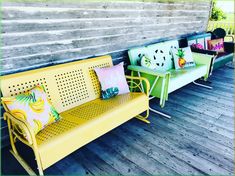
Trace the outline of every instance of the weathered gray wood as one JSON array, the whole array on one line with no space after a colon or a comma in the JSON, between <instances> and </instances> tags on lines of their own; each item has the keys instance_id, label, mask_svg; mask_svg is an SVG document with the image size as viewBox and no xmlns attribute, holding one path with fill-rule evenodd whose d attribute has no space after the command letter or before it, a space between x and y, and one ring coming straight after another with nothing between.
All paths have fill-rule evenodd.
<instances>
[{"instance_id":1,"label":"weathered gray wood","mask_svg":"<svg viewBox=\"0 0 235 176\"><path fill-rule=\"evenodd\" d=\"M187 123L192 123L198 126L196 129L198 129L197 132L198 132L203 136L207 137L208 130L209 130L214 133L208 137L210 138L211 140L220 139L215 141L218 142L223 145L225 145L231 148L233 147L233 142L230 138L229 140L226 135L223 134L227 134L230 136L233 134L232 131L225 126L219 126L214 123L221 117L217 118L200 113L184 106L180 105L180 103L177 105L174 104L176 103L166 102L171 106L167 106L163 109L166 113L171 110L172 106L174 107L174 110L176 114L180 114L179 115L180 120L182 116L183 121L181 122L186 124L185 125L189 124ZM213 126L220 127L220 129L221 130L217 131L211 129ZM190 116L186 118L185 116ZM183 113L180 112L183 111Z\"/></svg>"},{"instance_id":2,"label":"weathered gray wood","mask_svg":"<svg viewBox=\"0 0 235 176\"><path fill-rule=\"evenodd\" d=\"M208 100L206 101L211 100L216 103L218 103L221 105L219 106L225 107L231 110L233 107L232 103L231 105L231 100L233 99L227 100L228 99L218 97L211 93L212 94L207 94L206 98L205 97L205 92L204 94L203 90L198 90L196 89L195 91L195 85L193 89L184 89L184 92L191 94L194 94L192 95L202 98L204 98Z\"/></svg>"},{"instance_id":3,"label":"weathered gray wood","mask_svg":"<svg viewBox=\"0 0 235 176\"><path fill-rule=\"evenodd\" d=\"M47 48L48 52L43 53L39 53L25 56L19 56L12 58L11 58L4 60L2 68L3 69L2 73L4 73L4 69L7 73L10 70L14 70L16 61L17 61L17 64L20 69L25 68L31 69L36 67L40 65L44 66L48 64L54 64L67 62L86 58L91 57L97 56L114 52L118 51L115 49L118 49L122 51L127 49L131 47L132 46L137 46L137 44L142 45L145 43L152 43L157 40L159 40L162 36L167 37L173 38L173 36L185 33L185 31L181 30L180 32L176 31L174 35L172 36L165 33L161 36L157 35L154 37L146 39L146 35L144 36L138 36L137 40L135 40L129 41L130 38L121 37L119 36L118 38L124 39L111 42L107 42L107 41L102 45L98 45L82 48L68 49L56 51L52 54ZM55 45L59 47L65 48L66 46L67 45L59 44L61 45ZM35 47L33 52L37 51L37 48ZM66 47L73 47L72 45L71 45ZM115 62L115 58L113 58L114 60ZM132 37L134 37L133 34Z\"/></svg>"},{"instance_id":4,"label":"weathered gray wood","mask_svg":"<svg viewBox=\"0 0 235 176\"><path fill-rule=\"evenodd\" d=\"M190 114L190 110L183 110L187 108L183 106L179 106L179 108L174 108L176 103L174 102L172 108L171 106L168 108L164 108L163 112L168 113L173 109L174 113L173 117L176 117L172 120L173 123L176 119L175 118L177 118L177 124L180 125L188 130L193 131L192 133L187 134L187 132L186 131L186 135L192 135L196 137L190 137L198 139L198 134L200 139L199 141L206 144L210 147L214 147L214 143L218 143L218 146L215 147L220 147L220 148L225 151L230 149L227 148L232 148L233 146L233 139L231 139L223 133L221 134L214 132L210 130L211 124L213 124L216 120L217 119L211 121L211 123L204 120L203 119L207 118L207 115L195 113L190 106L191 112L191 116ZM160 108L154 107L158 110ZM230 137L233 134L229 134ZM209 135L208 134L208 133L213 133ZM210 139L207 143L208 138ZM168 125L171 126L171 124ZM231 155L231 154L232 153L228 154Z\"/></svg>"},{"instance_id":5,"label":"weathered gray wood","mask_svg":"<svg viewBox=\"0 0 235 176\"><path fill-rule=\"evenodd\" d=\"M9 134L7 126L3 126L1 129L1 148L8 146L9 146L10 142L9 138Z\"/></svg>"},{"instance_id":6,"label":"weathered gray wood","mask_svg":"<svg viewBox=\"0 0 235 176\"><path fill-rule=\"evenodd\" d=\"M212 108L216 108L217 109L216 113L221 114L222 114L233 117L234 115L234 108L232 107L229 108L224 106L220 106L220 103L218 102L213 102L209 104L207 99L195 96L192 94L186 93L180 90L179 89L177 96L172 97L172 99L174 99L178 100L183 96L189 97L188 98L188 100L184 102L190 104L197 106L195 107L200 107L201 105L201 109L204 110L208 111L208 113L213 113L214 109Z\"/></svg>"},{"instance_id":7,"label":"weathered gray wood","mask_svg":"<svg viewBox=\"0 0 235 176\"><path fill-rule=\"evenodd\" d=\"M114 135L119 133L124 135L119 135L119 140L120 140L128 144L132 142L132 147L136 148L136 149L144 152L147 156L155 159L162 163L168 167L176 171L177 173L182 174L206 174L204 173L198 169L192 167L186 162L179 157L176 153L172 153L168 151L165 149L161 148L162 146L157 145L153 145L152 143L147 140L145 140L145 137L141 137L135 129L133 133L131 130L127 130L126 126L122 126L124 127L119 128L114 131Z\"/></svg>"},{"instance_id":8,"label":"weathered gray wood","mask_svg":"<svg viewBox=\"0 0 235 176\"><path fill-rule=\"evenodd\" d=\"M204 24L203 17L194 17L190 18L190 19L184 16L180 17L179 16L171 17L166 16L164 17L151 17L145 18L122 18L124 17L116 18L107 18L85 19L82 18L80 19L56 20L58 19L52 20L13 20L15 21L9 20L2 20L2 31L4 34L19 33L25 33L36 32L45 31L43 32L49 31L53 32L58 30L85 29L95 28L96 29L108 28L117 27L134 26L137 28L152 25L162 24L177 23L178 21L178 28L182 22L188 22L195 26L194 22L201 22L199 23Z\"/></svg>"},{"instance_id":9,"label":"weathered gray wood","mask_svg":"<svg viewBox=\"0 0 235 176\"><path fill-rule=\"evenodd\" d=\"M140 162L136 163L138 166L152 175L157 174L176 174L178 173L170 169L163 164L157 161L145 154L140 150L137 150L131 146L130 145L129 143L127 144L121 141L120 140L118 137L112 135L107 135L106 139L104 141L102 137L101 140L104 143L109 147L112 148L119 153L127 158L134 163L137 161L139 161Z\"/></svg>"},{"instance_id":10,"label":"weathered gray wood","mask_svg":"<svg viewBox=\"0 0 235 176\"><path fill-rule=\"evenodd\" d=\"M82 163L77 162L75 158L71 156L67 156L65 162L64 160L57 162L56 167L57 165L57 167L63 175L73 175L71 174L80 175L87 175L87 172L81 164Z\"/></svg>"},{"instance_id":11,"label":"weathered gray wood","mask_svg":"<svg viewBox=\"0 0 235 176\"><path fill-rule=\"evenodd\" d=\"M219 117L221 115L221 111L223 110L219 109L218 112L213 110L213 106L207 103L200 102L196 101L190 101L190 99L184 100L183 101L182 96L178 95L174 95L168 100L174 102L178 102L186 107L191 107L191 108L195 107L195 110L199 112L210 116ZM226 113L226 115L233 116L233 113L232 112L222 111Z\"/></svg>"},{"instance_id":12,"label":"weathered gray wood","mask_svg":"<svg viewBox=\"0 0 235 176\"><path fill-rule=\"evenodd\" d=\"M74 155L74 156L77 161L77 162L81 163L85 170L92 175L108 175L111 173L114 175L122 175L110 165L109 165L98 157L98 155L96 155L91 151L86 148L83 148L78 151L80 152L76 152Z\"/></svg>"},{"instance_id":13,"label":"weathered gray wood","mask_svg":"<svg viewBox=\"0 0 235 176\"><path fill-rule=\"evenodd\" d=\"M181 1L171 3L165 2L140 2L134 1L130 2L76 2L64 2L66 1L54 2L50 1L34 3L21 0L17 2L4 2L2 8L2 38L3 42L2 49L2 70L2 74L6 74L19 71L60 63L76 60L103 54L126 50L132 47L152 43L164 38L173 38L193 33L196 31L202 32L206 29L208 14L210 6L210 2L193 2ZM114 61L117 59L121 61L120 57L113 59Z\"/></svg>"},{"instance_id":14,"label":"weathered gray wood","mask_svg":"<svg viewBox=\"0 0 235 176\"><path fill-rule=\"evenodd\" d=\"M163 29L167 26L169 26L172 21L180 20L180 24L188 22L188 19L183 17L169 17L165 18L159 17L157 18L145 18L137 20L135 18L124 21L123 22L124 18L111 20L103 19L94 20L62 22L57 22L45 24L25 23L11 23L5 24L3 20L3 32L6 33L2 35L3 37L3 46L9 46L14 45L25 44L25 40L29 43L35 43L53 41L65 40L84 37L82 38L93 37L122 34L133 33L144 31L154 31L157 33L158 31ZM196 19L192 18L191 23L201 21ZM8 33L11 31L5 31L10 29L14 30L14 33ZM81 29L81 25L82 26L87 27ZM21 28L24 32L20 32ZM75 29L69 29L73 27ZM97 25L92 25L94 23ZM25 30L29 30L28 32ZM34 32L34 30L38 30Z\"/></svg>"},{"instance_id":15,"label":"weathered gray wood","mask_svg":"<svg viewBox=\"0 0 235 176\"><path fill-rule=\"evenodd\" d=\"M202 92L203 92L211 96L219 97L217 98L219 99L231 101L235 98L233 98L234 95L229 92L223 91L214 86L212 90L209 90L199 86L196 86L197 90L195 90L195 85L191 84L190 84L185 87L189 88L191 90Z\"/></svg>"},{"instance_id":16,"label":"weathered gray wood","mask_svg":"<svg viewBox=\"0 0 235 176\"><path fill-rule=\"evenodd\" d=\"M153 32L149 32L147 29L145 34L139 34L139 32L129 31L129 33L125 33L125 32L112 35L108 35L104 33L103 34L102 36L91 37L83 38L79 39L74 35L73 39L59 40L58 41L46 42L30 44L26 44L6 47L2 47L3 56L3 61L7 61L9 59L13 59L16 55L17 57L16 58L27 55L33 55L38 54L39 50L44 52L45 53L55 53L58 51L65 51L76 50L80 50L84 48L90 48L101 45L106 45L108 46L113 44L114 43L119 44L121 45L115 49L126 49L126 48L131 46L129 43L123 44L123 42L131 42L137 40L141 40L145 38L152 38L156 39L156 35L161 35L157 38L164 37L167 35L162 35L160 34L163 32L157 32L153 30ZM186 24L182 26L184 27L188 26L191 24ZM184 28L174 28L175 30L179 30ZM159 26L159 30L163 29Z\"/></svg>"},{"instance_id":17,"label":"weathered gray wood","mask_svg":"<svg viewBox=\"0 0 235 176\"><path fill-rule=\"evenodd\" d=\"M215 125L219 127L226 128L234 132L234 118L229 117L224 115L222 115L219 117L220 118L216 120L214 124Z\"/></svg>"},{"instance_id":18,"label":"weathered gray wood","mask_svg":"<svg viewBox=\"0 0 235 176\"><path fill-rule=\"evenodd\" d=\"M158 8L161 9L168 9L170 10L179 9L191 10L189 9L202 10L208 10L209 6L209 4L208 3L204 3L198 2L195 4L191 2L186 1L182 3L183 2L167 3L161 3L153 2L155 3L147 2L138 2L140 3L134 2L137 4L133 6L133 1L131 2L87 2L83 1L79 3L78 1L74 3L68 3L68 1L62 2L64 1L56 2L50 2L48 1L43 3L41 2L33 3L35 2L30 2L24 3L23 1L18 3L14 2L2 2L3 6L16 6L23 7L27 6L34 7L49 7L56 8L54 7L63 8L76 8L95 9L93 8L100 9L122 9L120 10L127 9L135 9L139 10L148 8L149 10Z\"/></svg>"},{"instance_id":19,"label":"weathered gray wood","mask_svg":"<svg viewBox=\"0 0 235 176\"><path fill-rule=\"evenodd\" d=\"M212 175L217 173L217 174L221 172L225 174L231 174L233 171L233 164L232 160L230 160L221 156L217 153L215 153L209 149L204 148L204 145L198 145L193 138L187 138L180 130L174 131L176 130L169 128L165 124L163 128L161 125L163 120L158 120L158 125L155 124L156 128L154 126L148 127L144 126L143 128L138 128L139 125L134 124L129 125L128 123L124 130L132 131L130 132L135 133L141 138L145 138L147 144L151 143L154 145L158 146L167 151L171 153L178 158L183 160L194 167L199 169L199 171ZM226 169L219 168L225 164L223 163L227 163L225 165ZM176 132L179 134L173 135ZM208 151L205 154L204 151ZM130 126L132 125L136 128ZM166 120L165 122L164 123L166 124ZM217 166L220 165L220 167Z\"/></svg>"},{"instance_id":20,"label":"weathered gray wood","mask_svg":"<svg viewBox=\"0 0 235 176\"><path fill-rule=\"evenodd\" d=\"M204 17L208 14L208 12L204 10L193 10L195 9L185 10L182 9L178 10L164 10L160 9L150 10L135 10L131 9L123 11L124 10L109 10L105 9L101 10L95 9L75 9L71 8L71 9L58 8L52 9L54 8L42 8L26 7L28 8L23 7L19 8L15 7L11 8L3 7L3 12L2 16L3 20L8 19L8 20L31 19L38 19L36 20L45 19L60 19L83 18L103 18L134 17L146 17L150 16L154 17L165 16L174 16L179 15L191 17L195 16ZM124 13L119 13L122 12Z\"/></svg>"},{"instance_id":21,"label":"weathered gray wood","mask_svg":"<svg viewBox=\"0 0 235 176\"><path fill-rule=\"evenodd\" d=\"M115 151L114 149L110 148L103 144L103 145L96 143L92 143L87 146L88 149L93 151L96 155L99 155L99 157L110 165L112 166L122 174L125 175L132 175L136 174L141 175L149 175L149 173L148 173L141 168L139 168L136 164L132 162L127 158L126 158ZM103 153L102 154L102 155L99 154Z\"/></svg>"}]
</instances>

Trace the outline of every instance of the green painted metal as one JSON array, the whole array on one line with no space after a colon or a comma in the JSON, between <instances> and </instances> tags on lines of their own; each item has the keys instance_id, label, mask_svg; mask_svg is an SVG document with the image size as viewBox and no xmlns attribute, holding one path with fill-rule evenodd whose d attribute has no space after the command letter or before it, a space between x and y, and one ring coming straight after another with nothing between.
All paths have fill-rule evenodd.
<instances>
[{"instance_id":1,"label":"green painted metal","mask_svg":"<svg viewBox=\"0 0 235 176\"><path fill-rule=\"evenodd\" d=\"M129 65L128 68L130 70L143 73L148 74L152 74L150 75L163 77L169 72L154 71L156 70L151 69L136 65Z\"/></svg>"},{"instance_id":2,"label":"green painted metal","mask_svg":"<svg viewBox=\"0 0 235 176\"><path fill-rule=\"evenodd\" d=\"M230 54L220 57L219 57L216 59L215 60L213 68L213 70L215 70L223 66L227 63L233 61L234 55L234 53L230 53Z\"/></svg>"},{"instance_id":3,"label":"green painted metal","mask_svg":"<svg viewBox=\"0 0 235 176\"><path fill-rule=\"evenodd\" d=\"M154 60L156 58L158 58L159 62L156 64L159 64L156 69L156 70L161 71L167 71L174 68L173 56L172 56L171 52L171 48L175 48L174 47L178 48L179 46L178 41L176 40L172 40L170 41L157 43L155 44L149 45L146 47L147 51L147 55Z\"/></svg>"},{"instance_id":4,"label":"green painted metal","mask_svg":"<svg viewBox=\"0 0 235 176\"><path fill-rule=\"evenodd\" d=\"M141 47L130 49L128 52L130 61L132 65L128 66L128 69L131 70L131 74L135 76L138 72L140 76L148 79L150 84L151 89L150 95L155 97L160 98L160 107L164 107L166 99L168 101L168 94L202 77L203 77L206 81L210 74L211 65L213 64L214 55L208 55L197 53L193 53L193 57L196 64L196 66L177 70L173 68L164 71L154 70L137 65L141 55L148 53L148 50L155 50L156 46L160 46L160 44L157 44L145 47ZM170 41L166 42L162 42L161 44L166 47L170 47L176 41ZM167 60L170 62L172 60Z\"/></svg>"},{"instance_id":5,"label":"green painted metal","mask_svg":"<svg viewBox=\"0 0 235 176\"><path fill-rule=\"evenodd\" d=\"M207 49L207 40L210 40L211 38L211 34L209 33L205 33L203 34L195 35L188 37L187 36L188 45L190 45L194 43L194 44L199 43L203 45L203 47Z\"/></svg>"},{"instance_id":6,"label":"green painted metal","mask_svg":"<svg viewBox=\"0 0 235 176\"><path fill-rule=\"evenodd\" d=\"M206 80L207 80L210 75L211 68L214 64L214 57L213 55L209 55L197 53L193 52L193 58L197 66L198 65L206 65L206 74L203 76L205 81Z\"/></svg>"},{"instance_id":7,"label":"green painted metal","mask_svg":"<svg viewBox=\"0 0 235 176\"><path fill-rule=\"evenodd\" d=\"M210 33L205 33L203 34L202 34L191 36L187 38L188 42L188 45L191 45L193 43L200 43L205 45L203 45L207 50L207 40L212 38ZM226 54L222 56L215 56L215 60L213 66L213 70L215 70L223 66L227 63L231 61L233 61L234 55L234 53L230 53ZM225 50L229 49L227 47L226 49L227 45L225 45ZM209 75L206 75L206 77L207 79ZM196 49L195 52L197 52ZM198 52L200 52L199 50Z\"/></svg>"}]
</instances>

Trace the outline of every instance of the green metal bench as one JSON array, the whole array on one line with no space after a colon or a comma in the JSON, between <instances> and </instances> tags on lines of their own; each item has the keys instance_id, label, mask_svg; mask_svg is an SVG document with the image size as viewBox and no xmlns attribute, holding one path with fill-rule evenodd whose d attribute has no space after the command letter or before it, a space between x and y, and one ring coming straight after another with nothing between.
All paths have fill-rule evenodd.
<instances>
[{"instance_id":1,"label":"green metal bench","mask_svg":"<svg viewBox=\"0 0 235 176\"><path fill-rule=\"evenodd\" d=\"M171 41L163 42L147 46L140 47L129 49L128 53L131 65L127 66L130 71L132 76L136 75L147 78L149 81L151 86L149 94L151 97L148 99L156 98L154 97L160 98L160 105L163 109L166 100L168 100L168 94L192 82L196 83L195 84L210 88L209 86L201 85L194 81L202 77L203 77L205 81L209 77L211 66L213 63L213 56L197 53L193 53L193 57L196 64L196 66L182 69L175 71L172 57L170 54L171 47L178 47L178 41L176 40ZM143 55L147 55L149 57L154 57L157 51L157 50L161 50L163 58L158 68L154 70L143 67L139 64L140 60ZM154 112L164 116L168 118L172 118L168 115L154 109L150 107L150 110Z\"/></svg>"},{"instance_id":2,"label":"green metal bench","mask_svg":"<svg viewBox=\"0 0 235 176\"><path fill-rule=\"evenodd\" d=\"M214 55L215 59L213 66L213 70L217 69L223 66L227 63L232 61L234 57L234 43L232 42L224 42L224 45L225 53L219 53L215 51L212 51L208 50L207 44L207 40L213 39L214 37L210 34L212 33L205 33L203 34L202 34L191 36L187 38L188 45L199 43L202 44L205 49L201 49L191 48L192 50L193 51L198 53Z\"/></svg>"}]
</instances>

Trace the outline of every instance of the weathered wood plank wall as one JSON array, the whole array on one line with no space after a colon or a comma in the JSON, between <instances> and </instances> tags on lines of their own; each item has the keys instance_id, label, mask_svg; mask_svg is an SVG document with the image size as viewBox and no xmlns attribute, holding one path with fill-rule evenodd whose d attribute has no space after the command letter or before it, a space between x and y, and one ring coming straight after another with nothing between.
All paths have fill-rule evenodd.
<instances>
[{"instance_id":1,"label":"weathered wood plank wall","mask_svg":"<svg viewBox=\"0 0 235 176\"><path fill-rule=\"evenodd\" d=\"M2 2L2 27L1 31L2 41L2 56L1 60L2 66L2 74L7 74L40 67L82 59L105 54L111 54L115 63L123 61L127 61L127 49L132 47L156 42L162 39L168 39L194 33L196 31L200 32L205 31L207 25L210 8L210 2L190 2L186 0L181 2L175 2L167 3L130 1L126 2L86 2L69 3L64 0L60 2L49 2L51 1L30 3L23 0L19 0L16 2ZM3 139L7 139L7 129L3 121L1 129Z\"/></svg>"}]
</instances>

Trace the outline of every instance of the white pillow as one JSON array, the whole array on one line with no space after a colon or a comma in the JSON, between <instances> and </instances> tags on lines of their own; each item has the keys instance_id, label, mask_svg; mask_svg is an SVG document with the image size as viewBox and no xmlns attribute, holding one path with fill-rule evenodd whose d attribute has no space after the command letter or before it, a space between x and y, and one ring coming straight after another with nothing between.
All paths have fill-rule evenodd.
<instances>
[{"instance_id":1,"label":"white pillow","mask_svg":"<svg viewBox=\"0 0 235 176\"><path fill-rule=\"evenodd\" d=\"M195 62L194 62L192 54L191 49L190 47L187 47L183 48L172 48L172 52L174 59L175 70L176 69L180 69L188 67L195 66Z\"/></svg>"}]
</instances>

